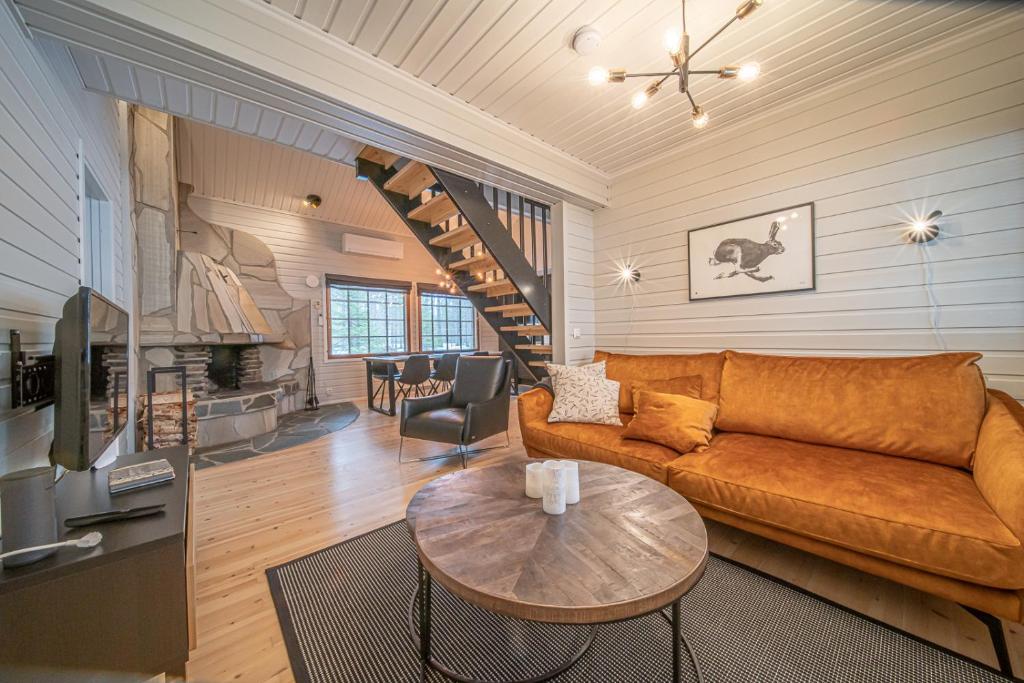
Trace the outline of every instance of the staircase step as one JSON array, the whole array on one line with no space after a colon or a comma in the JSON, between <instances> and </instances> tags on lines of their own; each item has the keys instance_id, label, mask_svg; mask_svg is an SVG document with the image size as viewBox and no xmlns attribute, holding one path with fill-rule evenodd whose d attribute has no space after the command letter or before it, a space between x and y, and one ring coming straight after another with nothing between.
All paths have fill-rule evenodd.
<instances>
[{"instance_id":1,"label":"staircase step","mask_svg":"<svg viewBox=\"0 0 1024 683\"><path fill-rule=\"evenodd\" d=\"M455 252L476 244L480 243L480 239L468 224L462 226L448 231L429 240L429 244L434 246L448 248Z\"/></svg>"},{"instance_id":2,"label":"staircase step","mask_svg":"<svg viewBox=\"0 0 1024 683\"><path fill-rule=\"evenodd\" d=\"M530 360L532 361L528 361L528 365L532 367L537 367L546 368L548 362L544 361Z\"/></svg>"},{"instance_id":3,"label":"staircase step","mask_svg":"<svg viewBox=\"0 0 1024 683\"><path fill-rule=\"evenodd\" d=\"M532 310L527 303L513 303L511 304L495 305L485 307L485 312L500 312L505 314L509 317L526 316L533 315Z\"/></svg>"},{"instance_id":4,"label":"staircase step","mask_svg":"<svg viewBox=\"0 0 1024 683\"><path fill-rule=\"evenodd\" d=\"M444 221L457 215L458 211L450 197L445 193L441 193L410 211L407 215L409 219L425 222L433 226L444 222Z\"/></svg>"},{"instance_id":5,"label":"staircase step","mask_svg":"<svg viewBox=\"0 0 1024 683\"><path fill-rule=\"evenodd\" d=\"M516 344L514 349L528 351L542 355L548 355L552 354L552 345L534 344Z\"/></svg>"},{"instance_id":6,"label":"staircase step","mask_svg":"<svg viewBox=\"0 0 1024 683\"><path fill-rule=\"evenodd\" d=\"M498 279L488 283L479 283L469 286L469 290L475 292L480 291L484 291L488 297L495 297L514 294L519 292L512 282L506 279Z\"/></svg>"},{"instance_id":7,"label":"staircase step","mask_svg":"<svg viewBox=\"0 0 1024 683\"><path fill-rule=\"evenodd\" d=\"M425 190L436 184L436 179L428 167L416 161L410 161L384 183L384 190L405 194L410 199L420 195Z\"/></svg>"},{"instance_id":8,"label":"staircase step","mask_svg":"<svg viewBox=\"0 0 1024 683\"><path fill-rule=\"evenodd\" d=\"M475 272L482 272L495 269L497 264L493 257L487 253L484 253L452 262L448 264L449 269Z\"/></svg>"},{"instance_id":9,"label":"staircase step","mask_svg":"<svg viewBox=\"0 0 1024 683\"><path fill-rule=\"evenodd\" d=\"M385 168L389 168L402 157L398 155L370 146L364 146L357 156L368 161L382 165Z\"/></svg>"},{"instance_id":10,"label":"staircase step","mask_svg":"<svg viewBox=\"0 0 1024 683\"><path fill-rule=\"evenodd\" d=\"M540 336L547 336L548 334L547 330L541 325L513 325L511 326L501 326L499 331L506 332L513 332L525 337Z\"/></svg>"}]
</instances>

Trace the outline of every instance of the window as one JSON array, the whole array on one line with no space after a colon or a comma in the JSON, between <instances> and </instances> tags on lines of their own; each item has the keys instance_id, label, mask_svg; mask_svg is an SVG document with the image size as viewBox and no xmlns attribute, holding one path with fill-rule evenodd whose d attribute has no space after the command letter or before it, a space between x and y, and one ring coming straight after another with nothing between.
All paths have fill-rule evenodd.
<instances>
[{"instance_id":1,"label":"window","mask_svg":"<svg viewBox=\"0 0 1024 683\"><path fill-rule=\"evenodd\" d=\"M114 299L113 229L110 202L87 165L82 164L83 177L81 250L82 254L82 283L111 299Z\"/></svg>"},{"instance_id":2,"label":"window","mask_svg":"<svg viewBox=\"0 0 1024 683\"><path fill-rule=\"evenodd\" d=\"M420 290L421 351L447 351L475 349L477 345L476 338L476 324L474 307L466 297L430 291Z\"/></svg>"},{"instance_id":3,"label":"window","mask_svg":"<svg viewBox=\"0 0 1024 683\"><path fill-rule=\"evenodd\" d=\"M401 353L409 351L407 328L408 285L400 283L387 283L328 280L328 323L327 327L329 358L374 354Z\"/></svg>"}]
</instances>

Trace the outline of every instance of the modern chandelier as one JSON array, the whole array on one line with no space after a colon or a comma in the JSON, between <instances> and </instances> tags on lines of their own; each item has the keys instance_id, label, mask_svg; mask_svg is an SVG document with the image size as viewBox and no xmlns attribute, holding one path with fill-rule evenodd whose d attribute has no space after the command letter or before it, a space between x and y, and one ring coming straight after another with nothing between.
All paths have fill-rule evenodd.
<instances>
[{"instance_id":1,"label":"modern chandelier","mask_svg":"<svg viewBox=\"0 0 1024 683\"><path fill-rule=\"evenodd\" d=\"M690 76L714 75L721 79L738 79L742 81L753 81L760 73L760 67L755 61L736 66L725 66L715 70L697 70L689 68L691 61L710 43L721 34L735 21L744 19L763 4L763 0L745 0L736 10L732 17L697 48L691 52L689 48L689 37L686 31L686 0L681 0L682 18L681 29L671 28L665 34L664 44L674 68L667 72L645 73L630 73L621 68L609 69L597 66L590 70L588 78L591 84L622 83L631 78L656 78L645 88L635 93L632 98L632 107L639 110L674 76L678 77L678 90L689 99L692 109L692 121L695 128L702 129L708 124L709 118L704 109L696 103L690 91Z\"/></svg>"}]
</instances>

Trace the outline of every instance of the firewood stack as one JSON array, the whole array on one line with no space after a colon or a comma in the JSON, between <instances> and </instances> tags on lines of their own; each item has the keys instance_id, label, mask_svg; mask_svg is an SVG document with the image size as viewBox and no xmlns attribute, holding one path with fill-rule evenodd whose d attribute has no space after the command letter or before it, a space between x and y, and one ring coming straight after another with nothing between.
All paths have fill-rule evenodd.
<instances>
[{"instance_id":1,"label":"firewood stack","mask_svg":"<svg viewBox=\"0 0 1024 683\"><path fill-rule=\"evenodd\" d=\"M152 398L153 407L153 443L155 449L176 446L181 444L181 391L176 391L155 393ZM195 399L190 392L186 392L189 446L191 452L195 447L196 433ZM143 436L143 443L148 445L148 422L145 401L145 397L140 397L140 432Z\"/></svg>"}]
</instances>

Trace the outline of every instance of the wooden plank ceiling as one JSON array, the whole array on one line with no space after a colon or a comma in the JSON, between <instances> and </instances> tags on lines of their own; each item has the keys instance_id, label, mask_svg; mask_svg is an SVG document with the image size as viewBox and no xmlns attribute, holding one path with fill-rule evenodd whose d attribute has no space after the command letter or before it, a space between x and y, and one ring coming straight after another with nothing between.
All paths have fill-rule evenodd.
<instances>
[{"instance_id":1,"label":"wooden plank ceiling","mask_svg":"<svg viewBox=\"0 0 1024 683\"><path fill-rule=\"evenodd\" d=\"M668 61L661 47L663 31L679 22L679 0L251 0L272 5L293 20L302 21L403 70L607 172L617 174L708 133L779 106L802 94L855 75L868 65L928 47L938 40L1015 10L1014 3L923 0L769 0L748 19L736 23L695 60L696 69L754 60L762 64L763 76L750 85L706 77L696 81L691 90L712 118L705 133L691 128L688 101L677 93L663 92L639 112L630 108L630 96L647 82L642 79L593 89L585 78L592 65L625 67L632 71L664 70ZM690 0L687 24L693 45L698 45L731 16L737 1ZM572 34L583 25L595 25L605 37L596 55L580 57L568 47Z\"/></svg>"},{"instance_id":2,"label":"wooden plank ceiling","mask_svg":"<svg viewBox=\"0 0 1024 683\"><path fill-rule=\"evenodd\" d=\"M179 119L176 130L179 181L193 185L195 194L308 216L323 221L404 235L407 229L368 182L357 181L353 167L297 149L210 125ZM319 194L324 202L317 210L302 206L302 199L309 194ZM352 147L352 157L358 150L358 143L338 137Z\"/></svg>"}]
</instances>

